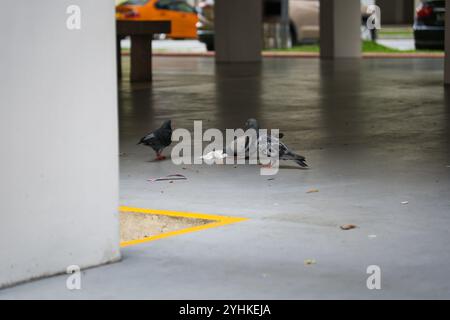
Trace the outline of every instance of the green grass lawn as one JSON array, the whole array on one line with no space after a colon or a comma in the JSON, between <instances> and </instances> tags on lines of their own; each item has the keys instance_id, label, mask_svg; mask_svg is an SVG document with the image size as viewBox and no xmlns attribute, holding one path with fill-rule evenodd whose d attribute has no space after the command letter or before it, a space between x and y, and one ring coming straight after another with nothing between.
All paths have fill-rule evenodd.
<instances>
[{"instance_id":1,"label":"green grass lawn","mask_svg":"<svg viewBox=\"0 0 450 320\"><path fill-rule=\"evenodd\" d=\"M362 52L365 53L418 53L443 52L438 50L400 50L389 48L371 41L362 41ZM319 44L313 44L311 45L303 45L295 46L291 48L287 49L272 49L266 51L287 52L300 52L311 53L320 52Z\"/></svg>"},{"instance_id":2,"label":"green grass lawn","mask_svg":"<svg viewBox=\"0 0 450 320\"><path fill-rule=\"evenodd\" d=\"M411 39L414 37L412 28L400 28L396 27L398 28L383 28L377 32L380 39Z\"/></svg>"}]
</instances>

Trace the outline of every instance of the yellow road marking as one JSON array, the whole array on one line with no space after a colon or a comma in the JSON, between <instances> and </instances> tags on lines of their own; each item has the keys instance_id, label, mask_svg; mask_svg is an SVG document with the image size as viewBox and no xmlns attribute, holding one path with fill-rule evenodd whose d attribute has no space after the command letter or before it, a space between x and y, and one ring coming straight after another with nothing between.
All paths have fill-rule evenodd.
<instances>
[{"instance_id":1,"label":"yellow road marking","mask_svg":"<svg viewBox=\"0 0 450 320\"><path fill-rule=\"evenodd\" d=\"M249 220L245 218L232 217L228 216L213 215L198 213L179 212L177 211L161 210L137 208L122 206L118 209L123 213L137 213L159 215L196 219L211 220L211 223L169 232L141 239L122 242L120 247L125 247L153 241L165 238L189 233L222 226Z\"/></svg>"}]
</instances>

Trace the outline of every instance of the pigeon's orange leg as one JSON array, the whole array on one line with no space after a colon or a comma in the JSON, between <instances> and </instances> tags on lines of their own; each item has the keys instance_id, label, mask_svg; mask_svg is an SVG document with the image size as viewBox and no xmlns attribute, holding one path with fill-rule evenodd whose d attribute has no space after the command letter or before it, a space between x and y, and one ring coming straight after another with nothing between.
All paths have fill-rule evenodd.
<instances>
[{"instance_id":1,"label":"pigeon's orange leg","mask_svg":"<svg viewBox=\"0 0 450 320\"><path fill-rule=\"evenodd\" d=\"M272 169L272 163L268 163L270 164L262 164L262 168L271 169Z\"/></svg>"},{"instance_id":2,"label":"pigeon's orange leg","mask_svg":"<svg viewBox=\"0 0 450 320\"><path fill-rule=\"evenodd\" d=\"M158 152L156 157L155 160L157 161L161 161L166 159L165 155L164 157L160 152Z\"/></svg>"}]
</instances>

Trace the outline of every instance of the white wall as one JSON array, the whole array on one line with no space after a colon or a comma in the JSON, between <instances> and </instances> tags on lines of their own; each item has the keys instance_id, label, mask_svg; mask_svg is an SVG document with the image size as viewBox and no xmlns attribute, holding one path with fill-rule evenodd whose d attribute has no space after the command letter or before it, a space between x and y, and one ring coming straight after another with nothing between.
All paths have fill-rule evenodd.
<instances>
[{"instance_id":1,"label":"white wall","mask_svg":"<svg viewBox=\"0 0 450 320\"><path fill-rule=\"evenodd\" d=\"M74 264L84 267L119 260L118 193L118 145L115 52L114 0L15 0L1 1L0 38L0 147L0 287L38 277L64 272L67 266ZM66 8L73 3L82 8L82 30L70 32L66 27Z\"/></svg>"}]
</instances>

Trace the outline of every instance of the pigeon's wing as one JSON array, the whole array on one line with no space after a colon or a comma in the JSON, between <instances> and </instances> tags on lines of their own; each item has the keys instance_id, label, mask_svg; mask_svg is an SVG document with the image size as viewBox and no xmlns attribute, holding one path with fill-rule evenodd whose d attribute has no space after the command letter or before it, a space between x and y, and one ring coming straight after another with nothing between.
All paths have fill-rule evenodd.
<instances>
[{"instance_id":1,"label":"pigeon's wing","mask_svg":"<svg viewBox=\"0 0 450 320\"><path fill-rule=\"evenodd\" d=\"M262 154L268 157L272 158L276 158L279 156L281 148L280 147L281 143L279 139L273 136L269 135L261 135L259 138L259 149Z\"/></svg>"},{"instance_id":2,"label":"pigeon's wing","mask_svg":"<svg viewBox=\"0 0 450 320\"><path fill-rule=\"evenodd\" d=\"M151 141L151 140L156 138L155 133L153 132L149 134L148 134L144 137L141 139L141 142L145 143L146 142Z\"/></svg>"},{"instance_id":3,"label":"pigeon's wing","mask_svg":"<svg viewBox=\"0 0 450 320\"><path fill-rule=\"evenodd\" d=\"M140 144L143 144L150 147L157 152L163 149L164 147L161 142L156 133L154 132L153 132L142 138Z\"/></svg>"},{"instance_id":4,"label":"pigeon's wing","mask_svg":"<svg viewBox=\"0 0 450 320\"><path fill-rule=\"evenodd\" d=\"M172 143L172 129L170 128L161 128L155 131L155 135L158 139L160 143L164 148L168 146Z\"/></svg>"},{"instance_id":5,"label":"pigeon's wing","mask_svg":"<svg viewBox=\"0 0 450 320\"><path fill-rule=\"evenodd\" d=\"M273 136L265 135L260 137L260 142L259 147L260 151L266 156L270 158L278 158L281 160L288 160L295 161L299 165L303 167L308 167L305 157L304 157L293 152L289 149L287 145L286 145L277 138Z\"/></svg>"},{"instance_id":6,"label":"pigeon's wing","mask_svg":"<svg viewBox=\"0 0 450 320\"><path fill-rule=\"evenodd\" d=\"M290 160L295 162L302 167L309 167L306 163L306 158L292 151L284 144L280 142L280 159L283 160Z\"/></svg>"}]
</instances>

